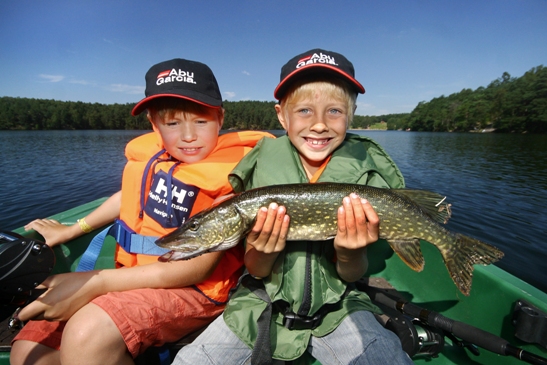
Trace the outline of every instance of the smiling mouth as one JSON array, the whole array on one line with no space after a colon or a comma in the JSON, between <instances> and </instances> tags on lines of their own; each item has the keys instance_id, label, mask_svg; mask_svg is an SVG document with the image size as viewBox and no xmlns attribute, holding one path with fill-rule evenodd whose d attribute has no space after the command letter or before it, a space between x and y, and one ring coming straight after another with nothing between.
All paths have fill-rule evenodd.
<instances>
[{"instance_id":1,"label":"smiling mouth","mask_svg":"<svg viewBox=\"0 0 547 365\"><path fill-rule=\"evenodd\" d=\"M330 142L331 138L323 139L317 139L307 138L305 137L306 142L312 145L316 145L318 146L328 144L326 143Z\"/></svg>"}]
</instances>

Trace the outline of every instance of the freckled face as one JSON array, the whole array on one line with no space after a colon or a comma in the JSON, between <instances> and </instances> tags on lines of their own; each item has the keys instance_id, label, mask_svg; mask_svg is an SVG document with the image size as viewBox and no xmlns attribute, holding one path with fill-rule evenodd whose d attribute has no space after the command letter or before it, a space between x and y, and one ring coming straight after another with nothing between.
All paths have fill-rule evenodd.
<instances>
[{"instance_id":1,"label":"freckled face","mask_svg":"<svg viewBox=\"0 0 547 365\"><path fill-rule=\"evenodd\" d=\"M223 118L219 118L217 111L213 109L209 109L205 112L198 113L177 111L172 115L166 115L163 119L158 116L155 117L153 122L160 134L165 148L169 154L178 160L185 163L193 163L202 160L208 156L217 145L218 135L223 123Z\"/></svg>"},{"instance_id":2,"label":"freckled face","mask_svg":"<svg viewBox=\"0 0 547 365\"><path fill-rule=\"evenodd\" d=\"M314 174L328 157L344 140L348 124L348 117L347 102L343 100L336 100L318 90L312 96L296 100L283 107L276 105L277 115L283 127L288 133L288 137L299 152L302 163L308 173L309 177Z\"/></svg>"}]
</instances>

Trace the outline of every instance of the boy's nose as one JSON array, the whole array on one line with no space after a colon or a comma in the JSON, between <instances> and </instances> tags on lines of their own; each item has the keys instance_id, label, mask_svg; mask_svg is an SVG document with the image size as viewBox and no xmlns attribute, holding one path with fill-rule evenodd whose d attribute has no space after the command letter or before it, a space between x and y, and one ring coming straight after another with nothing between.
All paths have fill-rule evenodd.
<instances>
[{"instance_id":1,"label":"boy's nose","mask_svg":"<svg viewBox=\"0 0 547 365\"><path fill-rule=\"evenodd\" d=\"M328 127L324 117L322 116L316 116L313 121L312 125L310 129L311 129L315 131L324 131L328 130Z\"/></svg>"},{"instance_id":2,"label":"boy's nose","mask_svg":"<svg viewBox=\"0 0 547 365\"><path fill-rule=\"evenodd\" d=\"M181 135L181 139L184 141L192 141L196 139L196 132L194 127L195 126L184 123L182 127Z\"/></svg>"}]
</instances>

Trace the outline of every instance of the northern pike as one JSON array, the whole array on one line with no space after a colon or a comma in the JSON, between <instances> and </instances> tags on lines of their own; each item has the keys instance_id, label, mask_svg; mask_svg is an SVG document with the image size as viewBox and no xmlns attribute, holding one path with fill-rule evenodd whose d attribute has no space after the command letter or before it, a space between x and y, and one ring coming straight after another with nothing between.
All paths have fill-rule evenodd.
<instances>
[{"instance_id":1,"label":"northern pike","mask_svg":"<svg viewBox=\"0 0 547 365\"><path fill-rule=\"evenodd\" d=\"M176 230L156 241L157 245L172 251L162 256L162 261L188 259L207 252L226 250L238 244L252 228L255 218L260 207L266 207L273 202L284 206L290 218L290 223L287 241L296 240L322 241L334 238L337 231L337 210L345 196L354 193L368 200L380 218L379 238L386 240L394 251L409 267L418 272L423 270L424 260L420 246L420 239L435 245L440 252L450 275L456 285L463 294L469 295L472 281L473 264L482 264L487 265L502 258L504 253L488 244L467 236L449 231L440 224L447 222L451 215L450 204L446 203L444 197L436 193L423 190L397 189L386 189L354 184L332 183L318 183L314 184L295 184L267 186L246 191L235 195L195 215Z\"/></svg>"}]
</instances>

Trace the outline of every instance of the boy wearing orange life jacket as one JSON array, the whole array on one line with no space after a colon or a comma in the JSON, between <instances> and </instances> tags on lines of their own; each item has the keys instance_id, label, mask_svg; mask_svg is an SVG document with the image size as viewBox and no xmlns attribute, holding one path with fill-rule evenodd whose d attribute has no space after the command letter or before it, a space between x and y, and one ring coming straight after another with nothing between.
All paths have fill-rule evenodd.
<instances>
[{"instance_id":1,"label":"boy wearing orange life jacket","mask_svg":"<svg viewBox=\"0 0 547 365\"><path fill-rule=\"evenodd\" d=\"M53 220L36 220L26 226L41 232L50 246L62 243L119 218L115 225L119 245L116 251L116 265L125 269L85 271L52 276L43 283L49 289L43 296L23 309L19 315L19 320L38 319L27 323L14 340L10 357L12 364L38 363L45 364L75 363L98 364L129 364L149 347L175 341L209 323L224 310L229 290L235 286L242 269L242 250L239 246L229 251L206 254L194 260L166 262L158 262L159 250L153 243L155 237L169 233L194 214L211 205L215 199L233 191L226 176L239 161L262 137L271 135L258 132L243 132L218 135L223 123L222 98L215 78L209 67L201 63L182 59L175 59L154 65L146 74L146 97L135 106L131 114L137 115L146 109L154 131L133 140L126 147L127 164L124 170L121 191L115 194L77 225L66 227Z\"/></svg>"}]
</instances>

